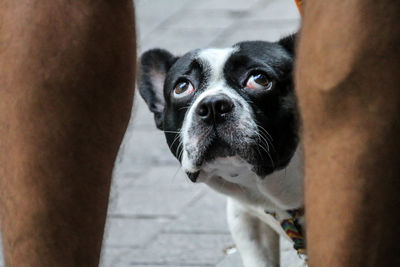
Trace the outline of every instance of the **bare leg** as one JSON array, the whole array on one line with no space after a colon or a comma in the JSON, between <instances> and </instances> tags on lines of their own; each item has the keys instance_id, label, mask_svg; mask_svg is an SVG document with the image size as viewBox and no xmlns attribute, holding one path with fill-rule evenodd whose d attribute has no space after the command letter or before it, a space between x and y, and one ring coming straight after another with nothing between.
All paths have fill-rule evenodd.
<instances>
[{"instance_id":1,"label":"bare leg","mask_svg":"<svg viewBox=\"0 0 400 267\"><path fill-rule=\"evenodd\" d=\"M97 266L100 251L108 198L111 174L115 157L128 122L133 95L135 51L133 6L131 0L108 1L0 0L0 205L1 225L7 266Z\"/></svg>"},{"instance_id":2,"label":"bare leg","mask_svg":"<svg viewBox=\"0 0 400 267\"><path fill-rule=\"evenodd\" d=\"M329 1L307 0L304 12L304 21L298 53L297 80L298 92L304 125L304 133L306 164L306 200L307 230L309 261L311 266L400 266L400 244L398 240L400 232L400 195L400 92L399 88L400 80L400 5L398 1L352 0L348 1L334 0Z\"/></svg>"}]
</instances>

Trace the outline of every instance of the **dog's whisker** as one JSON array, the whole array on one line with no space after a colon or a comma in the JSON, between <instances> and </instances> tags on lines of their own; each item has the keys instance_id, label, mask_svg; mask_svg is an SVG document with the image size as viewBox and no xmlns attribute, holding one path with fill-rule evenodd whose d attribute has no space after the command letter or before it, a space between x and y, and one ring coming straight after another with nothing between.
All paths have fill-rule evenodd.
<instances>
[{"instance_id":1,"label":"dog's whisker","mask_svg":"<svg viewBox=\"0 0 400 267\"><path fill-rule=\"evenodd\" d=\"M179 155L181 153L180 149L182 148L183 142L180 141L177 148L177 153L179 150Z\"/></svg>"},{"instance_id":2,"label":"dog's whisker","mask_svg":"<svg viewBox=\"0 0 400 267\"><path fill-rule=\"evenodd\" d=\"M269 133L265 128L258 124L256 124L258 128L264 132L270 139L270 141L273 141L273 139L271 135Z\"/></svg>"},{"instance_id":3,"label":"dog's whisker","mask_svg":"<svg viewBox=\"0 0 400 267\"><path fill-rule=\"evenodd\" d=\"M184 151L183 147L183 143L181 140L177 148L178 155L178 159L182 160L181 159Z\"/></svg>"},{"instance_id":4,"label":"dog's whisker","mask_svg":"<svg viewBox=\"0 0 400 267\"><path fill-rule=\"evenodd\" d=\"M172 148L174 144L177 140L181 139L180 138L180 135L177 135L173 141L171 145Z\"/></svg>"},{"instance_id":5,"label":"dog's whisker","mask_svg":"<svg viewBox=\"0 0 400 267\"><path fill-rule=\"evenodd\" d=\"M268 146L267 148L263 146L263 141L262 143L260 139L260 141L261 143L259 145L266 153L268 156L271 162L273 168L275 168L273 160L269 151L269 147L267 142L264 143Z\"/></svg>"},{"instance_id":6,"label":"dog's whisker","mask_svg":"<svg viewBox=\"0 0 400 267\"><path fill-rule=\"evenodd\" d=\"M273 169L275 169L275 165L273 160L270 154L270 153L267 152L267 154L269 158Z\"/></svg>"},{"instance_id":7,"label":"dog's whisker","mask_svg":"<svg viewBox=\"0 0 400 267\"><path fill-rule=\"evenodd\" d=\"M183 167L179 165L178 169L177 170L172 178L171 182L173 183L175 180L177 176L177 175L182 168Z\"/></svg>"},{"instance_id":8,"label":"dog's whisker","mask_svg":"<svg viewBox=\"0 0 400 267\"><path fill-rule=\"evenodd\" d=\"M260 157L262 158L263 156L261 152L258 147L256 149Z\"/></svg>"},{"instance_id":9,"label":"dog's whisker","mask_svg":"<svg viewBox=\"0 0 400 267\"><path fill-rule=\"evenodd\" d=\"M267 144L270 144L273 150L276 151L276 150L273 144L273 140L271 136L266 129L261 126L257 124L257 126L258 126L260 130L259 134L263 136L266 140ZM269 148L269 145L268 146Z\"/></svg>"},{"instance_id":10,"label":"dog's whisker","mask_svg":"<svg viewBox=\"0 0 400 267\"><path fill-rule=\"evenodd\" d=\"M257 133L257 135L261 144L265 143L267 147L268 152L270 150L269 147L268 141L266 139L261 133Z\"/></svg>"},{"instance_id":11,"label":"dog's whisker","mask_svg":"<svg viewBox=\"0 0 400 267\"><path fill-rule=\"evenodd\" d=\"M178 159L182 159L183 153L184 150L182 148L178 156Z\"/></svg>"},{"instance_id":12,"label":"dog's whisker","mask_svg":"<svg viewBox=\"0 0 400 267\"><path fill-rule=\"evenodd\" d=\"M272 141L267 138L267 136L265 136L261 131L260 133L264 138L266 143L270 145L267 146L270 147L275 151L276 151L275 147Z\"/></svg>"},{"instance_id":13,"label":"dog's whisker","mask_svg":"<svg viewBox=\"0 0 400 267\"><path fill-rule=\"evenodd\" d=\"M262 141L259 145L259 147L263 149L269 158L273 169L275 169L275 165L271 155L268 149L262 145ZM258 148L257 146L257 151L258 151L261 157L262 157L261 153Z\"/></svg>"},{"instance_id":14,"label":"dog's whisker","mask_svg":"<svg viewBox=\"0 0 400 267\"><path fill-rule=\"evenodd\" d=\"M268 155L269 153L268 149L264 147L264 146L260 144L259 147L260 147L264 150L262 151L265 151Z\"/></svg>"}]
</instances>

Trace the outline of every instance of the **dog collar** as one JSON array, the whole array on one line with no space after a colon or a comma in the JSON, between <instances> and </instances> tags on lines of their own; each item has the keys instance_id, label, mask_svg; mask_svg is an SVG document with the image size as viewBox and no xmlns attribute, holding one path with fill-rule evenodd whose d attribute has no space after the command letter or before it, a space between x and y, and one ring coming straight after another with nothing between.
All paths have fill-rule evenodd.
<instances>
[{"instance_id":1,"label":"dog collar","mask_svg":"<svg viewBox=\"0 0 400 267\"><path fill-rule=\"evenodd\" d=\"M300 208L302 209L286 210L287 214L288 212L289 218L281 220L280 222L281 226L287 235L293 242L294 249L298 252L299 255L306 255L305 240L304 242L303 230L301 226L298 222L298 219L304 215L304 208Z\"/></svg>"},{"instance_id":2,"label":"dog collar","mask_svg":"<svg viewBox=\"0 0 400 267\"><path fill-rule=\"evenodd\" d=\"M302 228L298 221L300 217L304 216L304 207L299 209L287 210L279 214L265 210L265 212L273 217L278 220L282 228L286 234L293 242L293 247L297 252L299 256L306 256L306 251L304 237Z\"/></svg>"}]
</instances>

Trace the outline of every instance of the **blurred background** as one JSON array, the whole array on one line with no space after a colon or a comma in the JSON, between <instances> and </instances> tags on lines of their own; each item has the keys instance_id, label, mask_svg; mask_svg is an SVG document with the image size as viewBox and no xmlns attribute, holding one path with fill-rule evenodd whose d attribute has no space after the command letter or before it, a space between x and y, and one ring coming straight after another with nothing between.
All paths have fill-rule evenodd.
<instances>
[{"instance_id":1,"label":"blurred background","mask_svg":"<svg viewBox=\"0 0 400 267\"><path fill-rule=\"evenodd\" d=\"M226 202L225 198L202 185L191 183L180 169L178 162L169 151L162 132L156 130L152 114L148 110L141 98L137 94L129 128L116 163L101 263L102 267L127 266L151 267L200 266L237 267L243 266L230 236L226 222L225 210ZM274 41L297 30L300 23L298 12L293 0L135 0L137 21L138 55L150 48L160 47L179 55L196 48L213 47L227 47L244 40L263 40ZM282 266L300 266L296 253L287 242L281 242Z\"/></svg>"}]
</instances>

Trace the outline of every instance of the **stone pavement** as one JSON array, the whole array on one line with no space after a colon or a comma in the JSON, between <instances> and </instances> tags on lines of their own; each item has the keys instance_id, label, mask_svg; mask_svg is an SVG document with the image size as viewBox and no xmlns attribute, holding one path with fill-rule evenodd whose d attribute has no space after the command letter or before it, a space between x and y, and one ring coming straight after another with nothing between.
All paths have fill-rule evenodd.
<instances>
[{"instance_id":1,"label":"stone pavement","mask_svg":"<svg viewBox=\"0 0 400 267\"><path fill-rule=\"evenodd\" d=\"M141 99L137 96L132 118L127 134L116 164L101 264L102 267L125 266L152 267L159 266L203 266L236 267L243 266L229 234L225 218L225 198L202 185L192 184L181 171L177 161L169 151L161 131L156 130L152 116ZM176 54L181 54L195 48L230 46L238 41L255 39L274 41L287 34L293 33L299 27L299 16L292 0L136 0L136 5L139 53L154 47L166 48ZM284 266L300 266L296 255L288 243L283 242L281 255Z\"/></svg>"},{"instance_id":2,"label":"stone pavement","mask_svg":"<svg viewBox=\"0 0 400 267\"><path fill-rule=\"evenodd\" d=\"M123 267L127 266L152 267L198 266L237 267L243 266L227 229L225 217L225 198L202 185L190 183L180 169L178 163L169 151L161 131L156 130L152 116L139 97L137 97L131 122L116 164L101 263L103 267ZM203 47L225 47L243 40L266 40L273 41L295 31L300 23L295 5L289 0L136 0L136 4L139 54L149 48L160 47L168 49L174 53L181 54L191 49ZM282 241L281 248L282 266L300 266L296 254L288 243ZM0 252L0 266L3 261Z\"/></svg>"}]
</instances>

